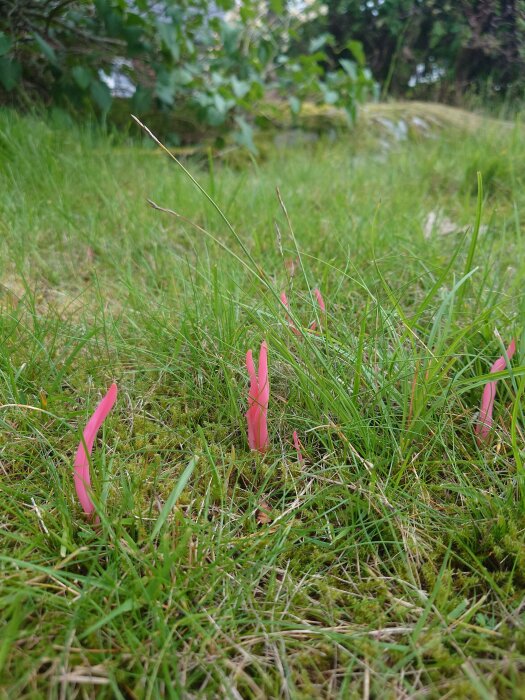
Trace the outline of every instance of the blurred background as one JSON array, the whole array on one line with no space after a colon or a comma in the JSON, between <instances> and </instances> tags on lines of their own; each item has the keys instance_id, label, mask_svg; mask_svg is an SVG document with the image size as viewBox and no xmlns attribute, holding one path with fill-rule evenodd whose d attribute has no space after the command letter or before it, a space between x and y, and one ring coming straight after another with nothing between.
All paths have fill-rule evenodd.
<instances>
[{"instance_id":1,"label":"blurred background","mask_svg":"<svg viewBox=\"0 0 525 700\"><path fill-rule=\"evenodd\" d=\"M525 2L521 0L328 0L215 0L158 0L2 0L0 14L0 103L24 110L40 106L78 118L94 118L102 124L133 131L130 112L143 118L172 145L194 144L206 139L220 145L226 134L232 134L236 142L255 152L253 130L270 125L293 126L328 115L352 123L359 105L365 101L394 99L438 101L471 108L512 111L523 97L525 52Z\"/></svg>"}]
</instances>

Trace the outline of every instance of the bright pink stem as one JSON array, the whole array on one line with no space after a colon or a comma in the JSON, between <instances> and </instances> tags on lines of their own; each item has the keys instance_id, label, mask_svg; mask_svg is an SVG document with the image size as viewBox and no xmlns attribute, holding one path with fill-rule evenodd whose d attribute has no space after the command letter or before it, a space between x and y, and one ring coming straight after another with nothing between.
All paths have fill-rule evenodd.
<instances>
[{"instance_id":1,"label":"bright pink stem","mask_svg":"<svg viewBox=\"0 0 525 700\"><path fill-rule=\"evenodd\" d=\"M86 514L91 514L94 509L94 505L88 493L90 487L89 456L92 452L94 441L100 427L115 403L117 396L117 385L113 383L107 393L101 401L85 427L83 434L83 440L79 444L74 463L74 479L77 496L83 509Z\"/></svg>"},{"instance_id":2,"label":"bright pink stem","mask_svg":"<svg viewBox=\"0 0 525 700\"><path fill-rule=\"evenodd\" d=\"M493 420L492 418L494 402L496 393L497 380L486 383L482 396L479 418L475 430L479 442L486 441L490 434ZM502 356L494 362L490 370L490 374L504 370L506 366L506 361L505 356ZM506 351L507 356L510 362L516 350L516 343L513 338Z\"/></svg>"},{"instance_id":3,"label":"bright pink stem","mask_svg":"<svg viewBox=\"0 0 525 700\"><path fill-rule=\"evenodd\" d=\"M246 354L246 364L250 380L250 386L248 400L248 410L246 414L248 429L248 441L250 449L262 452L266 451L269 443L268 438L267 417L270 389L269 385L267 356L268 350L265 340L261 345L259 359L258 374L256 373L251 349Z\"/></svg>"},{"instance_id":4,"label":"bright pink stem","mask_svg":"<svg viewBox=\"0 0 525 700\"><path fill-rule=\"evenodd\" d=\"M295 335L299 336L301 335L300 331L296 328L290 316L291 315L287 315L287 319L290 327L292 331ZM290 310L289 302L288 301L285 292L282 292L280 296L281 301L288 311Z\"/></svg>"},{"instance_id":5,"label":"bright pink stem","mask_svg":"<svg viewBox=\"0 0 525 700\"><path fill-rule=\"evenodd\" d=\"M315 296L322 313L326 313L326 309L324 301L320 291L317 288L312 291ZM310 326L311 331L315 331L317 327L317 323L315 320Z\"/></svg>"},{"instance_id":6,"label":"bright pink stem","mask_svg":"<svg viewBox=\"0 0 525 700\"><path fill-rule=\"evenodd\" d=\"M302 455L300 442L299 440L297 431L293 431L293 440L295 448L297 453L298 461L301 465L305 462Z\"/></svg>"}]
</instances>

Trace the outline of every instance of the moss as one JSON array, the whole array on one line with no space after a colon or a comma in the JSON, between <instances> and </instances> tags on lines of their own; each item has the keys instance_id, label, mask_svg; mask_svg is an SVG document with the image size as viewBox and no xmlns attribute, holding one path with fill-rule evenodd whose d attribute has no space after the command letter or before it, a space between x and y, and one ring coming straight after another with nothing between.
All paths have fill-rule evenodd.
<instances>
[{"instance_id":1,"label":"moss","mask_svg":"<svg viewBox=\"0 0 525 700\"><path fill-rule=\"evenodd\" d=\"M501 585L522 587L525 583L525 514L510 512L500 514L497 518L478 522L470 535L471 545L476 555L487 569Z\"/></svg>"}]
</instances>

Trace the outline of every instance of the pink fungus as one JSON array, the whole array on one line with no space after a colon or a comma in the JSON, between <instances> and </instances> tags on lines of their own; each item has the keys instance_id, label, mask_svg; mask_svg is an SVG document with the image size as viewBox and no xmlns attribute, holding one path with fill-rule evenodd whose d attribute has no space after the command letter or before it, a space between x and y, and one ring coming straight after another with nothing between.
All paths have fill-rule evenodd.
<instances>
[{"instance_id":1,"label":"pink fungus","mask_svg":"<svg viewBox=\"0 0 525 700\"><path fill-rule=\"evenodd\" d=\"M248 400L248 410L246 414L248 429L248 441L250 449L265 452L268 447L267 415L270 389L269 385L267 355L268 351L266 342L262 341L259 358L258 373L256 373L251 349L246 354L246 365L250 380L250 386Z\"/></svg>"},{"instance_id":2,"label":"pink fungus","mask_svg":"<svg viewBox=\"0 0 525 700\"><path fill-rule=\"evenodd\" d=\"M497 380L488 382L485 386L483 391L479 416L477 424L475 428L475 432L480 443L486 441L490 434L493 420L492 418L494 402L496 393ZM506 356L502 356L495 361L489 373L495 373L506 369ZM516 350L516 341L513 339L507 349L506 354L510 362Z\"/></svg>"},{"instance_id":3,"label":"pink fungus","mask_svg":"<svg viewBox=\"0 0 525 700\"><path fill-rule=\"evenodd\" d=\"M301 445L299 440L297 431L293 431L293 440L295 448L297 453L298 461L301 465L305 462L304 461L301 450Z\"/></svg>"},{"instance_id":4,"label":"pink fungus","mask_svg":"<svg viewBox=\"0 0 525 700\"><path fill-rule=\"evenodd\" d=\"M315 296L321 311L323 314L326 313L326 309L324 301L320 291L317 288L313 290L314 297ZM315 320L310 326L310 330L315 331L317 327L317 323Z\"/></svg>"},{"instance_id":5,"label":"pink fungus","mask_svg":"<svg viewBox=\"0 0 525 700\"><path fill-rule=\"evenodd\" d=\"M94 441L100 427L111 410L117 398L117 387L114 382L97 407L87 424L83 432L83 439L79 444L74 463L74 480L76 492L81 505L85 513L89 515L93 513L94 509L94 505L88 493L91 487L89 465L89 457L92 452Z\"/></svg>"}]
</instances>

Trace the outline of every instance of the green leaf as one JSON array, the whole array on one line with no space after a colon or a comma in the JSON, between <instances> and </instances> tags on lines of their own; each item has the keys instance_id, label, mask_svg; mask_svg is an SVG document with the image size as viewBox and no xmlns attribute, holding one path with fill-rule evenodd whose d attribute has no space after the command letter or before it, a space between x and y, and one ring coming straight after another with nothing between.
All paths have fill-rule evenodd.
<instances>
[{"instance_id":1,"label":"green leaf","mask_svg":"<svg viewBox=\"0 0 525 700\"><path fill-rule=\"evenodd\" d=\"M246 81L239 80L236 76L232 76L231 81L232 89L234 94L236 98L241 99L250 92L250 83Z\"/></svg>"},{"instance_id":2,"label":"green leaf","mask_svg":"<svg viewBox=\"0 0 525 700\"><path fill-rule=\"evenodd\" d=\"M339 63L347 74L354 80L358 79L357 78L357 73L356 66L354 62L346 59L340 59Z\"/></svg>"},{"instance_id":3,"label":"green leaf","mask_svg":"<svg viewBox=\"0 0 525 700\"><path fill-rule=\"evenodd\" d=\"M91 82L90 91L92 98L104 114L108 112L112 102L112 98L111 93L107 85L99 80L96 79Z\"/></svg>"},{"instance_id":4,"label":"green leaf","mask_svg":"<svg viewBox=\"0 0 525 700\"><path fill-rule=\"evenodd\" d=\"M160 513L151 535L151 540L155 539L160 532L177 501L185 487L194 470L199 458L198 456L194 456L190 461L180 477L177 483L171 492Z\"/></svg>"},{"instance_id":5,"label":"green leaf","mask_svg":"<svg viewBox=\"0 0 525 700\"><path fill-rule=\"evenodd\" d=\"M246 24L252 19L256 16L256 12L255 5L251 3L244 3L244 2L240 4L239 12L242 23Z\"/></svg>"},{"instance_id":6,"label":"green leaf","mask_svg":"<svg viewBox=\"0 0 525 700\"><path fill-rule=\"evenodd\" d=\"M72 76L76 83L82 90L86 90L89 86L92 80L92 74L90 70L82 66L74 66L71 72Z\"/></svg>"},{"instance_id":7,"label":"green leaf","mask_svg":"<svg viewBox=\"0 0 525 700\"><path fill-rule=\"evenodd\" d=\"M324 101L328 104L332 105L337 103L339 99L339 94L336 90L331 90L325 87L322 87L323 94L324 98Z\"/></svg>"},{"instance_id":8,"label":"green leaf","mask_svg":"<svg viewBox=\"0 0 525 700\"><path fill-rule=\"evenodd\" d=\"M311 39L309 46L309 52L314 53L318 51L326 44L330 36L329 34L325 33Z\"/></svg>"},{"instance_id":9,"label":"green leaf","mask_svg":"<svg viewBox=\"0 0 525 700\"><path fill-rule=\"evenodd\" d=\"M206 121L210 126L214 127L221 126L225 121L225 113L218 110L216 106L212 104L207 108L206 113Z\"/></svg>"},{"instance_id":10,"label":"green leaf","mask_svg":"<svg viewBox=\"0 0 525 700\"><path fill-rule=\"evenodd\" d=\"M294 96L289 96L288 101L292 114L297 115L300 113L301 107L301 102L298 98Z\"/></svg>"},{"instance_id":11,"label":"green leaf","mask_svg":"<svg viewBox=\"0 0 525 700\"><path fill-rule=\"evenodd\" d=\"M157 83L155 89L155 93L159 100L170 106L173 105L176 91L176 86L173 72L163 71L158 74Z\"/></svg>"},{"instance_id":12,"label":"green leaf","mask_svg":"<svg viewBox=\"0 0 525 700\"><path fill-rule=\"evenodd\" d=\"M227 55L232 56L237 52L240 40L241 32L239 28L224 22L221 25L221 35L223 42L223 48Z\"/></svg>"},{"instance_id":13,"label":"green leaf","mask_svg":"<svg viewBox=\"0 0 525 700\"><path fill-rule=\"evenodd\" d=\"M196 91L193 96L193 99L196 104L203 108L207 108L211 104L211 100L210 96L206 93L202 91Z\"/></svg>"},{"instance_id":14,"label":"green leaf","mask_svg":"<svg viewBox=\"0 0 525 700\"><path fill-rule=\"evenodd\" d=\"M9 52L13 44L13 40L2 32L0 32L0 56L2 56Z\"/></svg>"},{"instance_id":15,"label":"green leaf","mask_svg":"<svg viewBox=\"0 0 525 700\"><path fill-rule=\"evenodd\" d=\"M242 117L238 116L235 120L240 130L234 134L235 141L240 145L245 147L256 156L258 152L253 140L253 129Z\"/></svg>"},{"instance_id":16,"label":"green leaf","mask_svg":"<svg viewBox=\"0 0 525 700\"><path fill-rule=\"evenodd\" d=\"M217 110L220 114L225 115L228 110L228 106L226 101L220 93L215 93L213 96L214 103Z\"/></svg>"},{"instance_id":17,"label":"green leaf","mask_svg":"<svg viewBox=\"0 0 525 700\"><path fill-rule=\"evenodd\" d=\"M55 64L57 63L57 57L55 52L52 46L39 34L35 33L33 36L40 49L42 53L47 59L50 63Z\"/></svg>"},{"instance_id":18,"label":"green leaf","mask_svg":"<svg viewBox=\"0 0 525 700\"><path fill-rule=\"evenodd\" d=\"M123 31L124 27L122 17L116 12L111 11L105 18L106 27L109 35L115 37L121 38L124 32Z\"/></svg>"},{"instance_id":19,"label":"green leaf","mask_svg":"<svg viewBox=\"0 0 525 700\"><path fill-rule=\"evenodd\" d=\"M178 43L176 28L170 23L162 22L157 25L160 38L165 46L170 52L175 61L179 60L180 56L180 51Z\"/></svg>"},{"instance_id":20,"label":"green leaf","mask_svg":"<svg viewBox=\"0 0 525 700\"><path fill-rule=\"evenodd\" d=\"M354 40L349 40L346 45L346 46L352 54L361 68L364 66L366 62L365 54L361 42Z\"/></svg>"},{"instance_id":21,"label":"green leaf","mask_svg":"<svg viewBox=\"0 0 525 700\"><path fill-rule=\"evenodd\" d=\"M94 4L100 17L106 17L111 10L108 0L95 0Z\"/></svg>"},{"instance_id":22,"label":"green leaf","mask_svg":"<svg viewBox=\"0 0 525 700\"><path fill-rule=\"evenodd\" d=\"M22 70L20 63L14 60L9 60L4 58L0 58L0 82L7 91L13 90L20 81Z\"/></svg>"},{"instance_id":23,"label":"green leaf","mask_svg":"<svg viewBox=\"0 0 525 700\"><path fill-rule=\"evenodd\" d=\"M183 67L179 67L181 68L176 68L173 72L173 78L176 84L183 86L190 84L193 80L193 76L191 72L187 69Z\"/></svg>"}]
</instances>

